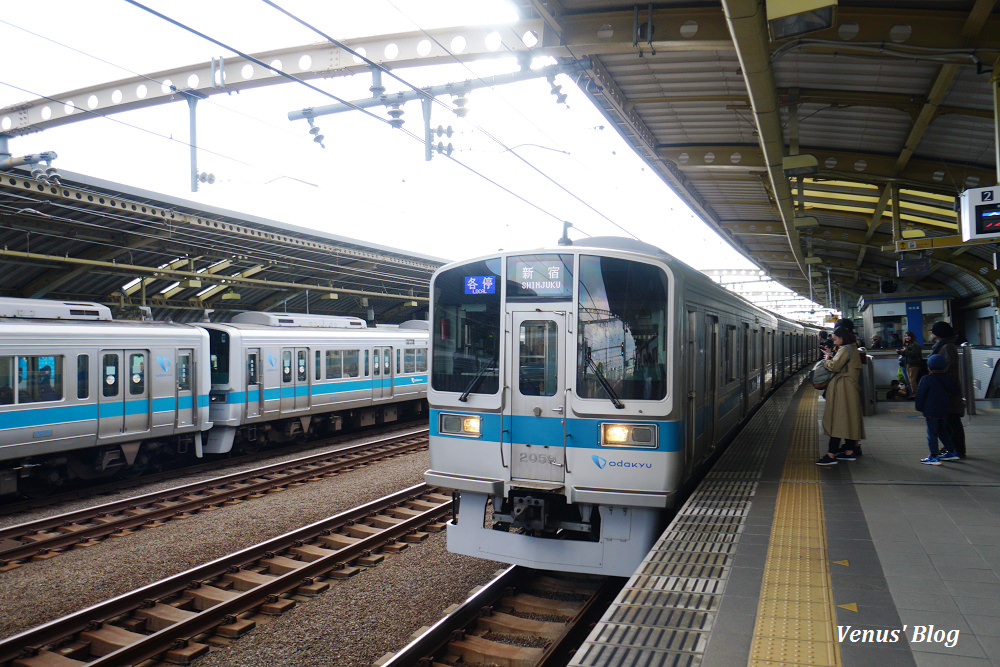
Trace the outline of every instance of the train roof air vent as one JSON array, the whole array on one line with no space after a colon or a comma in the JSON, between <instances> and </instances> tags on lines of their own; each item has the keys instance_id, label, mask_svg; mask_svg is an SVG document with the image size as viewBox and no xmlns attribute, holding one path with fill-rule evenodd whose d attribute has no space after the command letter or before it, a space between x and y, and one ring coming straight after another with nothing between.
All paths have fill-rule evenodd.
<instances>
[{"instance_id":1,"label":"train roof air vent","mask_svg":"<svg viewBox=\"0 0 1000 667\"><path fill-rule=\"evenodd\" d=\"M269 326L356 329L367 328L367 323L362 318L347 316L340 316L284 313L274 313L250 311L236 314L232 319L232 323L239 324L249 324Z\"/></svg>"},{"instance_id":2,"label":"train roof air vent","mask_svg":"<svg viewBox=\"0 0 1000 667\"><path fill-rule=\"evenodd\" d=\"M67 302L39 299L25 299L9 297L0 297L0 317L34 319L98 320L109 321L113 319L109 307L100 304L88 302Z\"/></svg>"}]
</instances>

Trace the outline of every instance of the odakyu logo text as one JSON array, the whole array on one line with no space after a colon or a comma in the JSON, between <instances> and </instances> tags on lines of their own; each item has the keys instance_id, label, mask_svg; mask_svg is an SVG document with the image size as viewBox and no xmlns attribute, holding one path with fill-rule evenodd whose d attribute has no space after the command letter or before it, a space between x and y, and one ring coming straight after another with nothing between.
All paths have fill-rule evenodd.
<instances>
[{"instance_id":1,"label":"odakyu logo text","mask_svg":"<svg viewBox=\"0 0 1000 667\"><path fill-rule=\"evenodd\" d=\"M598 455L592 455L592 460L597 467L602 470L607 467L620 468L645 468L649 469L653 468L652 463L647 463L619 460L608 460Z\"/></svg>"}]
</instances>

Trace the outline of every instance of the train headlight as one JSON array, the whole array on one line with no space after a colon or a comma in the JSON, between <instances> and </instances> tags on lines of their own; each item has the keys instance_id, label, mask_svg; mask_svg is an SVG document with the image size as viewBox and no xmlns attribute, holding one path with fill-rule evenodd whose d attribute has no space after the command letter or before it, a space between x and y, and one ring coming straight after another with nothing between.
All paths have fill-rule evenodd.
<instances>
[{"instance_id":1,"label":"train headlight","mask_svg":"<svg viewBox=\"0 0 1000 667\"><path fill-rule=\"evenodd\" d=\"M439 431L441 434L462 436L469 437L481 437L481 416L476 416L441 413L439 423Z\"/></svg>"},{"instance_id":2,"label":"train headlight","mask_svg":"<svg viewBox=\"0 0 1000 667\"><path fill-rule=\"evenodd\" d=\"M609 447L640 447L653 448L657 447L656 426L649 425L602 423L601 428L601 445Z\"/></svg>"}]
</instances>

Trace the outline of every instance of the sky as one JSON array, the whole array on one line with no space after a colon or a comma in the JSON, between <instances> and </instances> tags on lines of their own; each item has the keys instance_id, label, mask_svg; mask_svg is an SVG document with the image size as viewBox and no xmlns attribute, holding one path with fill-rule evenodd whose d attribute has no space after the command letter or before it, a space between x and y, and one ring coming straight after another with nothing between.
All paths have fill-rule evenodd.
<instances>
[{"instance_id":1,"label":"sky","mask_svg":"<svg viewBox=\"0 0 1000 667\"><path fill-rule=\"evenodd\" d=\"M287 112L334 102L297 82L211 97L198 104L198 171L214 174L215 182L190 191L188 106L184 101L97 118L10 139L9 148L14 156L55 150L54 167L290 224L448 260L464 259L503 249L530 249L553 244L561 236L563 220L572 222L571 238L608 235L631 236L660 247L697 269L756 268L701 222L629 147L566 75L555 78L567 100L560 105L545 78L475 91L468 96L468 115L463 119L435 106L431 126L452 126L453 156L468 168L441 156L425 162L423 144L384 123L355 111L316 119L326 148L313 142L305 121L288 121ZM205 62L232 53L122 0L48 0L43 3L6 3L0 19L0 37L9 55L0 74L0 107L173 67ZM338 40L451 26L498 25L517 20L516 10L505 0L285 0L276 3ZM145 5L245 53L320 42L323 38L263 3L252 0L149 0ZM488 76L517 69L512 58L395 71L412 85L425 86ZM314 85L348 101L369 97L370 75L309 81ZM422 119L419 101L404 105L404 128L421 136ZM403 84L383 78L389 92L403 89ZM387 118L383 106L370 111Z\"/></svg>"}]
</instances>

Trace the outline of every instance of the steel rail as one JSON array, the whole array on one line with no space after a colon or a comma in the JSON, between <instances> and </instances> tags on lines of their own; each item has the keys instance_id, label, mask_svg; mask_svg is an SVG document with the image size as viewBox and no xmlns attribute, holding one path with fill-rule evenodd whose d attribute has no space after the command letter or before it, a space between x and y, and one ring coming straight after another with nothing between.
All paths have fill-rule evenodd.
<instances>
[{"instance_id":1,"label":"steel rail","mask_svg":"<svg viewBox=\"0 0 1000 667\"><path fill-rule=\"evenodd\" d=\"M402 453L424 448L426 443L399 443L424 436L425 430L321 453L157 492L0 529L0 563L20 561L40 553L61 550L80 543L166 519L172 516L260 493L265 493L296 482ZM64 526L74 526L73 530L27 543L18 540ZM194 496L226 486L232 487L210 495ZM92 525L86 524L100 517L109 517L108 521ZM303 466L314 466L295 472L286 472ZM282 475L278 478L265 479L270 475ZM127 516L116 516L130 511L134 513ZM158 502L164 506L155 507Z\"/></svg>"},{"instance_id":2,"label":"steel rail","mask_svg":"<svg viewBox=\"0 0 1000 667\"><path fill-rule=\"evenodd\" d=\"M75 635L121 617L151 601L161 600L222 576L234 568L243 568L275 553L294 547L391 507L422 498L436 489L425 484L419 484L194 568L0 641L0 665L7 665L13 660L35 653L42 647L65 641ZM227 622L236 616L301 585L303 580L321 576L389 541L403 536L446 515L452 509L450 499L380 532L311 562L302 561L302 566L211 607L190 618L148 635L142 640L86 663L92 667L132 664L155 657Z\"/></svg>"}]
</instances>

